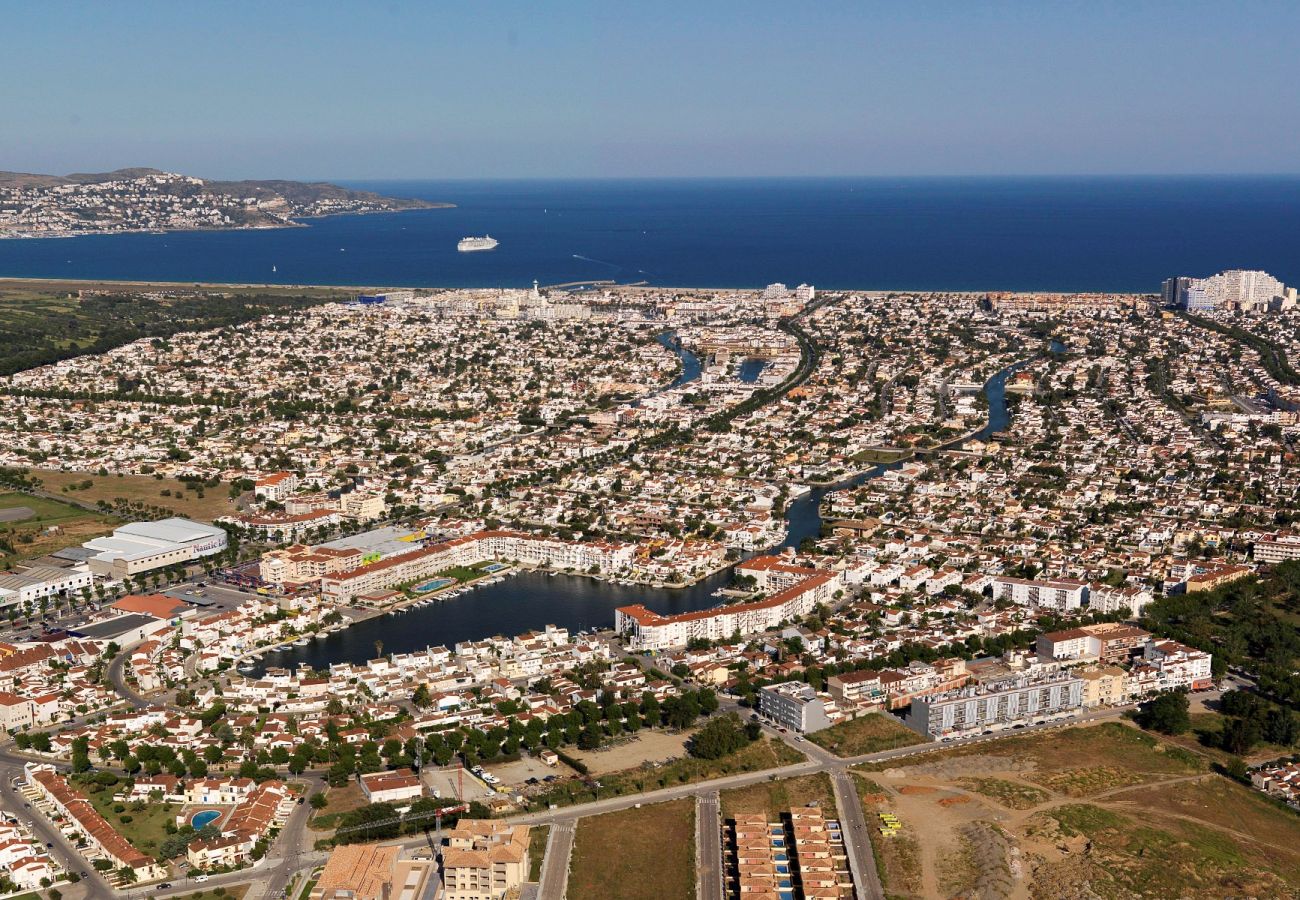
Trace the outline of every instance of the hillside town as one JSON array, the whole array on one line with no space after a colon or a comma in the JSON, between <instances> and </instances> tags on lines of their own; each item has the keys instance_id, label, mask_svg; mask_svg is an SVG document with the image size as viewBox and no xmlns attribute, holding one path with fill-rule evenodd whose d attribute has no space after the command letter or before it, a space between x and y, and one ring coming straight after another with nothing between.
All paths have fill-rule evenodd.
<instances>
[{"instance_id":1,"label":"hillside town","mask_svg":"<svg viewBox=\"0 0 1300 900\"><path fill-rule=\"evenodd\" d=\"M418 208L431 205L421 201L399 200L364 191L351 191L331 185L284 182L220 182L150 169L128 169L107 173L66 177L0 172L0 238L70 237L78 235L213 229L287 227L304 218L348 213L352 214Z\"/></svg>"}]
</instances>

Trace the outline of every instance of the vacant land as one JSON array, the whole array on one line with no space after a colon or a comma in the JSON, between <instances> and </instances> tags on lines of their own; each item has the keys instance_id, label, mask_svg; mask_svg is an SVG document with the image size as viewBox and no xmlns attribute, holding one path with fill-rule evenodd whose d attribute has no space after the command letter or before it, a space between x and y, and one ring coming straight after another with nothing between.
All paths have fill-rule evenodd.
<instances>
[{"instance_id":1,"label":"vacant land","mask_svg":"<svg viewBox=\"0 0 1300 900\"><path fill-rule=\"evenodd\" d=\"M922 743L924 739L892 716L876 713L872 713L807 735L808 739L841 757L852 757Z\"/></svg>"},{"instance_id":2,"label":"vacant land","mask_svg":"<svg viewBox=\"0 0 1300 900\"><path fill-rule=\"evenodd\" d=\"M548 804L567 805L616 796L649 791L716 778L731 774L769 769L804 761L805 757L782 742L770 740L764 737L730 755L714 760L687 757L659 765L647 764L642 767L600 775L598 789L593 781L574 779L556 784L554 788L530 800L530 809L544 809Z\"/></svg>"},{"instance_id":3,"label":"vacant land","mask_svg":"<svg viewBox=\"0 0 1300 900\"><path fill-rule=\"evenodd\" d=\"M569 754L585 763L593 776L626 770L648 763L661 763L686 756L686 744L691 732L672 733L659 730L642 730L631 739L613 746L595 751L570 750Z\"/></svg>"},{"instance_id":4,"label":"vacant land","mask_svg":"<svg viewBox=\"0 0 1300 900\"><path fill-rule=\"evenodd\" d=\"M342 814L367 804L358 784L350 781L345 787L337 788L331 787L326 790L327 805L310 819L308 826L315 830L332 830Z\"/></svg>"},{"instance_id":5,"label":"vacant land","mask_svg":"<svg viewBox=\"0 0 1300 900\"><path fill-rule=\"evenodd\" d=\"M818 805L834 816L835 806L833 789L829 776L823 773L769 781L721 792L721 811L723 819L729 819L740 813L764 813L772 821L783 812L795 807Z\"/></svg>"},{"instance_id":6,"label":"vacant land","mask_svg":"<svg viewBox=\"0 0 1300 900\"><path fill-rule=\"evenodd\" d=\"M888 895L903 898L942 896L1013 897L1156 897L1291 896L1300 879L1300 816L1209 770L1208 760L1190 750L1118 722L1013 738L989 744L942 751L871 766L872 775L858 778L859 794L873 827L880 811L894 813L903 826L895 837L873 836L878 866Z\"/></svg>"},{"instance_id":7,"label":"vacant land","mask_svg":"<svg viewBox=\"0 0 1300 900\"><path fill-rule=\"evenodd\" d=\"M694 799L685 799L581 819L576 831L567 896L573 900L694 900L696 895L694 871L695 853Z\"/></svg>"},{"instance_id":8,"label":"vacant land","mask_svg":"<svg viewBox=\"0 0 1300 900\"><path fill-rule=\"evenodd\" d=\"M142 504L162 508L180 516L208 522L219 516L233 513L235 509L226 484L196 490L177 479L135 475L120 475L98 476L92 473L31 469L28 474L39 481L43 490L53 493L65 493L82 503L97 504L102 501L113 507Z\"/></svg>"},{"instance_id":9,"label":"vacant land","mask_svg":"<svg viewBox=\"0 0 1300 900\"><path fill-rule=\"evenodd\" d=\"M20 511L7 516L0 516L0 568L18 560L39 557L70 546L79 545L90 538L110 532L116 520L108 516L96 513L68 504L15 492L0 492L0 515L7 510Z\"/></svg>"}]
</instances>

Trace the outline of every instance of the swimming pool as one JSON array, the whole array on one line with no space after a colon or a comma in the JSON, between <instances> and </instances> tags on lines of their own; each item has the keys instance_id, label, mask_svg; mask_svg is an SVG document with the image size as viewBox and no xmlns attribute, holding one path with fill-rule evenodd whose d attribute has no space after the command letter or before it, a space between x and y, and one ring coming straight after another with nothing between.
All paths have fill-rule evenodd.
<instances>
[{"instance_id":1,"label":"swimming pool","mask_svg":"<svg viewBox=\"0 0 1300 900\"><path fill-rule=\"evenodd\" d=\"M455 583L455 579L449 578L437 578L416 586L412 589L417 593L425 593L437 590L448 586Z\"/></svg>"},{"instance_id":2,"label":"swimming pool","mask_svg":"<svg viewBox=\"0 0 1300 900\"><path fill-rule=\"evenodd\" d=\"M219 819L222 814L219 810L204 810L193 815L191 819L191 825L197 831Z\"/></svg>"}]
</instances>

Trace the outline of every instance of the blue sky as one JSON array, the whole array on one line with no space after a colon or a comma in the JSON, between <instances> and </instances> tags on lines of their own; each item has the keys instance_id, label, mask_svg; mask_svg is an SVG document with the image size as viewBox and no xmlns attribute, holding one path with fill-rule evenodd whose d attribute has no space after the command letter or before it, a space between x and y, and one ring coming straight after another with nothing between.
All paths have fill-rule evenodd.
<instances>
[{"instance_id":1,"label":"blue sky","mask_svg":"<svg viewBox=\"0 0 1300 900\"><path fill-rule=\"evenodd\" d=\"M367 178L947 174L1263 173L1300 171L1300 3L1292 2L847 2L614 2L446 3L132 2L7 4L5 49L0 63L0 169L57 173L147 164L209 177Z\"/></svg>"}]
</instances>

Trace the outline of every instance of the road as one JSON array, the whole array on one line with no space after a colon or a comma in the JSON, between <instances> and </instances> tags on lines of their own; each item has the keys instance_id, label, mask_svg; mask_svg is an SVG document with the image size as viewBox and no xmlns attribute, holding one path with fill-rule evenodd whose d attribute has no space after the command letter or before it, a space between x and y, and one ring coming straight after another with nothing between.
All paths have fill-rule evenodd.
<instances>
[{"instance_id":1,"label":"road","mask_svg":"<svg viewBox=\"0 0 1300 900\"><path fill-rule=\"evenodd\" d=\"M851 872L859 900L884 900L885 896L876 867L870 837L870 832L854 782L854 777L847 769L837 768L831 775L837 809Z\"/></svg>"},{"instance_id":2,"label":"road","mask_svg":"<svg viewBox=\"0 0 1300 900\"><path fill-rule=\"evenodd\" d=\"M721 833L720 796L716 790L707 794L697 795L696 814L697 835L696 839L697 857L696 866L697 900L724 900L724 865Z\"/></svg>"},{"instance_id":3,"label":"road","mask_svg":"<svg viewBox=\"0 0 1300 900\"><path fill-rule=\"evenodd\" d=\"M538 894L539 900L564 900L567 889L570 859L572 851L576 825L576 819L555 822L552 826L547 841Z\"/></svg>"}]
</instances>

